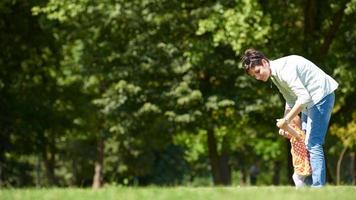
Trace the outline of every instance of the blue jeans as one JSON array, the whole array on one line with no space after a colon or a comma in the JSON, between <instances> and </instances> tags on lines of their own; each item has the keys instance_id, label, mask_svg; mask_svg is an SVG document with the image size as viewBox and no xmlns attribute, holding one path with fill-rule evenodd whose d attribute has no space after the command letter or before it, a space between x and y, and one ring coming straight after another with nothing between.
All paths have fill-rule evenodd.
<instances>
[{"instance_id":1,"label":"blue jeans","mask_svg":"<svg viewBox=\"0 0 356 200\"><path fill-rule=\"evenodd\" d=\"M305 143L308 150L310 154L310 159L312 171L312 180L311 187L320 187L325 185L326 181L326 173L325 158L323 148L323 146L328 128L329 123L335 99L335 94L331 93L325 97L313 106L307 109L307 111L302 113L302 128L306 133L306 138Z\"/></svg>"}]
</instances>

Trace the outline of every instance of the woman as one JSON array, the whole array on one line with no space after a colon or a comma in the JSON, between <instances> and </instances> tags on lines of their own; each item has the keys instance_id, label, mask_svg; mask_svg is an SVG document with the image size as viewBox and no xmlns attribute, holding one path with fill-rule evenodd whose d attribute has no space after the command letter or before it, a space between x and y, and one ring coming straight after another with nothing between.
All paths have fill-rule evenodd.
<instances>
[{"instance_id":1,"label":"woman","mask_svg":"<svg viewBox=\"0 0 356 200\"><path fill-rule=\"evenodd\" d=\"M328 127L329 122L335 99L334 90L338 88L338 83L332 78L324 72L312 62L300 56L294 55L284 57L270 61L262 52L252 49L247 49L244 54L242 60L245 69L248 74L258 80L266 82L270 78L277 87L286 101L284 118L278 119L276 124L280 129L278 133L283 134L290 120L302 112L302 127L306 134L305 143L310 154L310 159L312 170L312 187L320 187L325 185L326 170L323 146Z\"/></svg>"}]
</instances>

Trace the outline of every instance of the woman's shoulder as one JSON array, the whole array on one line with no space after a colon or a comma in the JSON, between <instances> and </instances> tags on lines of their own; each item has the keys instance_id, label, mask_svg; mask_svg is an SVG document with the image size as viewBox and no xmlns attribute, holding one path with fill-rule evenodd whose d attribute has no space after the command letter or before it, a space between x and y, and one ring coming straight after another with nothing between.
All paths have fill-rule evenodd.
<instances>
[{"instance_id":1,"label":"woman's shoulder","mask_svg":"<svg viewBox=\"0 0 356 200\"><path fill-rule=\"evenodd\" d=\"M302 56L298 55L289 55L287 56L281 57L277 59L271 61L272 65L273 65L280 69L281 70L286 69L284 70L289 70L294 68L298 66L299 65L304 65L308 63L310 63L311 62Z\"/></svg>"},{"instance_id":2,"label":"woman's shoulder","mask_svg":"<svg viewBox=\"0 0 356 200\"><path fill-rule=\"evenodd\" d=\"M298 61L307 61L307 59L302 56L294 54L290 55L288 55L280 58L276 60L282 60L290 62L289 61L295 62Z\"/></svg>"},{"instance_id":3,"label":"woman's shoulder","mask_svg":"<svg viewBox=\"0 0 356 200\"><path fill-rule=\"evenodd\" d=\"M276 61L289 60L307 60L306 58L300 55L294 54L289 54L291 55L286 55L272 60L272 61Z\"/></svg>"}]
</instances>

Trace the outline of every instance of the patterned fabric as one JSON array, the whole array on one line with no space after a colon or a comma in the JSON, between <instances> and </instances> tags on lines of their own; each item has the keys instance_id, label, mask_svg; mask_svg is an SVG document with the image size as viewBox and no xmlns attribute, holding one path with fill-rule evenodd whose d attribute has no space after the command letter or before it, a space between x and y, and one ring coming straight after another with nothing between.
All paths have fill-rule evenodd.
<instances>
[{"instance_id":1,"label":"patterned fabric","mask_svg":"<svg viewBox=\"0 0 356 200\"><path fill-rule=\"evenodd\" d=\"M288 133L287 133L291 143L291 150L292 158L293 162L294 172L298 175L306 176L311 175L312 170L311 169L309 152L306 148L304 141L305 139L305 135L303 131L298 127L292 125L293 129L299 134L299 137L297 138Z\"/></svg>"}]
</instances>

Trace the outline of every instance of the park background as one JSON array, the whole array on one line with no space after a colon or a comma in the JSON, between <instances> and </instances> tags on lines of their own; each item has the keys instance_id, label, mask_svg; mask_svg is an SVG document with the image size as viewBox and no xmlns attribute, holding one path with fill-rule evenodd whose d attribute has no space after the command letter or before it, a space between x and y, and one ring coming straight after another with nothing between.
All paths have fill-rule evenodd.
<instances>
[{"instance_id":1,"label":"park background","mask_svg":"<svg viewBox=\"0 0 356 200\"><path fill-rule=\"evenodd\" d=\"M98 188L104 185L137 186L176 186L251 185L251 175L257 174L257 185L291 185L292 168L289 141L279 136L274 120L283 116L284 102L277 89L270 81L266 83L259 82L247 76L240 63L240 57L246 48L253 47L262 51L271 59L292 54L303 55L337 80L339 87L336 93L336 101L325 145L325 153L327 157L327 180L330 185L355 184L356 104L355 80L356 68L356 0L190 0L1 0L0 8L0 187L91 187Z\"/></svg>"}]
</instances>

